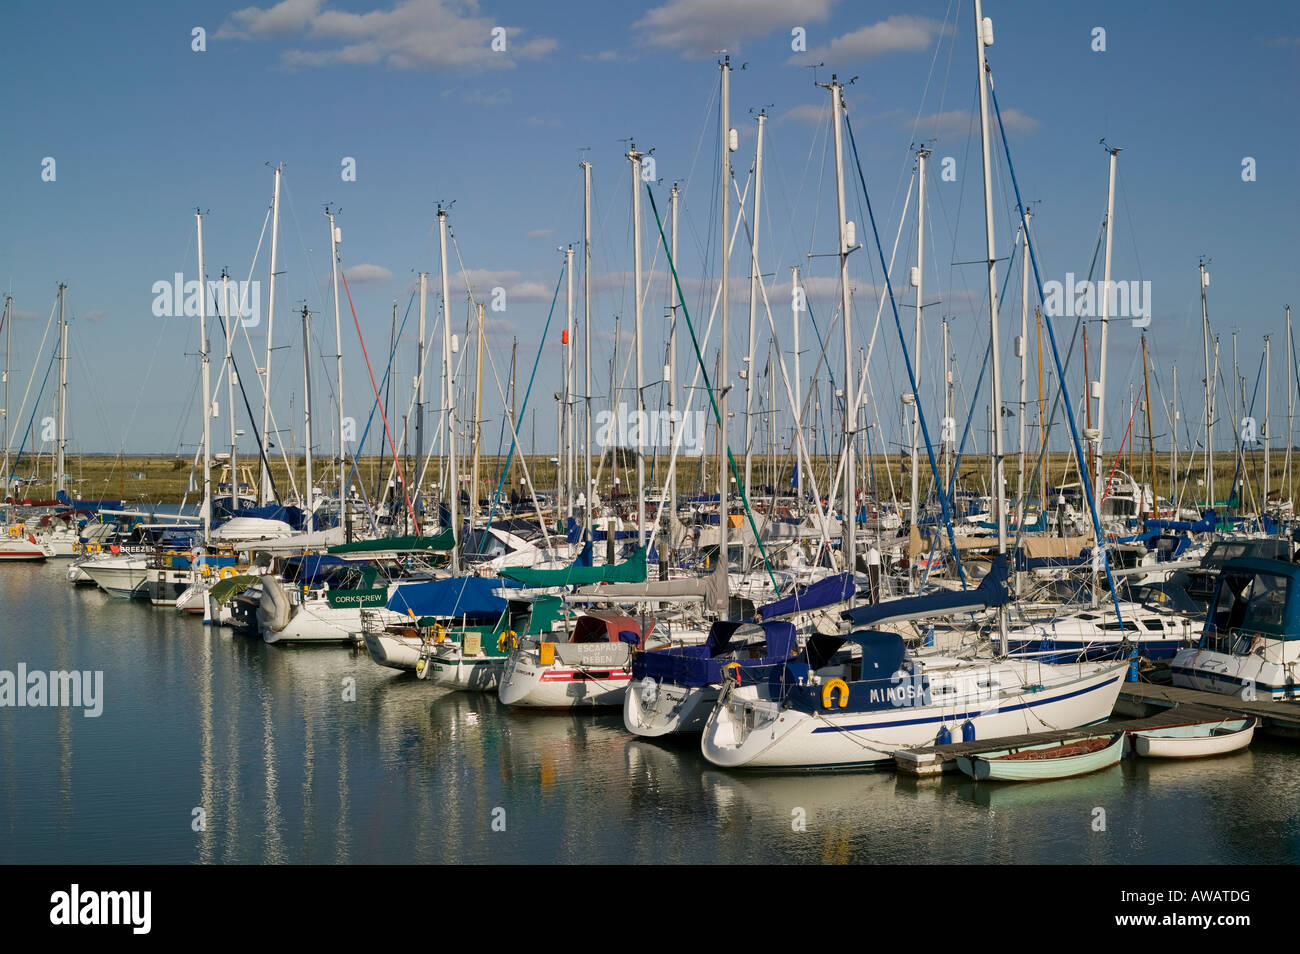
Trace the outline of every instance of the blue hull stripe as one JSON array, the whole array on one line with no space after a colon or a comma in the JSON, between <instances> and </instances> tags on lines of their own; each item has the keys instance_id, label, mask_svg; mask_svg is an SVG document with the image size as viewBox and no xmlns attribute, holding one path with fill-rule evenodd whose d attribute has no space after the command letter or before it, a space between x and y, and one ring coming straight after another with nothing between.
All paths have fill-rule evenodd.
<instances>
[{"instance_id":1,"label":"blue hull stripe","mask_svg":"<svg viewBox=\"0 0 1300 954\"><path fill-rule=\"evenodd\" d=\"M959 714L955 713L937 716L887 722L875 722L844 726L829 726L812 729L813 733L870 730L935 723L944 723L982 715L990 712L1005 713L1022 710L1035 706L1051 704L1110 687L1113 683L1109 680L1087 688L1079 689L1047 699L1020 703L1014 705L972 710Z\"/></svg>"}]
</instances>

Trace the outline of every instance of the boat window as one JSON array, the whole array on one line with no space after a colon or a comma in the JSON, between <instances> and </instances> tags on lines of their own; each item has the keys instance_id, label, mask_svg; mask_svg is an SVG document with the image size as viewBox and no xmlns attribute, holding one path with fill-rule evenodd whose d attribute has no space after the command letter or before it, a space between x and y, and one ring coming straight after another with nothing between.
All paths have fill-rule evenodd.
<instances>
[{"instance_id":1,"label":"boat window","mask_svg":"<svg viewBox=\"0 0 1300 954\"><path fill-rule=\"evenodd\" d=\"M1118 621L1116 622L1110 622L1101 624L1099 628L1106 631L1130 631L1134 628Z\"/></svg>"},{"instance_id":2,"label":"boat window","mask_svg":"<svg viewBox=\"0 0 1300 954\"><path fill-rule=\"evenodd\" d=\"M1224 573L1220 579L1214 609L1209 621L1209 629L1225 634L1232 629L1239 627L1245 615L1253 577Z\"/></svg>"},{"instance_id":3,"label":"boat window","mask_svg":"<svg viewBox=\"0 0 1300 954\"><path fill-rule=\"evenodd\" d=\"M1146 618L1141 621L1149 628L1153 630L1162 630L1166 624L1166 621L1162 619L1158 619Z\"/></svg>"},{"instance_id":4,"label":"boat window","mask_svg":"<svg viewBox=\"0 0 1300 954\"><path fill-rule=\"evenodd\" d=\"M1275 631L1283 625L1286 597L1287 579L1274 574L1258 574L1253 583L1248 609L1241 625L1250 630L1266 629Z\"/></svg>"}]
</instances>

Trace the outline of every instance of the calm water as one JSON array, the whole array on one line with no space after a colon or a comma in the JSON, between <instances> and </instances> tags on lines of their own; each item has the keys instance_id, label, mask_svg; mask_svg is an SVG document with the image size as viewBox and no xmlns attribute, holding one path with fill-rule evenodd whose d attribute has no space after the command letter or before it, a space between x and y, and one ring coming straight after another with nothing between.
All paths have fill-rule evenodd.
<instances>
[{"instance_id":1,"label":"calm water","mask_svg":"<svg viewBox=\"0 0 1300 954\"><path fill-rule=\"evenodd\" d=\"M443 693L344 647L270 647L165 611L65 584L63 561L44 566L0 565L0 668L103 670L104 710L94 719L75 709L0 708L0 862L240 862L868 862L1171 863L1282 862L1300 861L1300 747L1260 738L1250 752L1181 765L1135 761L1083 779L1015 787L976 785L958 778L922 782L883 773L836 776L756 776L716 771L690 742L665 744L636 741L622 730L621 715L517 713L500 706L493 694ZM206 830L192 830L193 809L206 808ZM1092 830L1096 807L1105 809L1106 832ZM355 679L355 701L344 700L347 677ZM801 808L807 829L794 832L795 810Z\"/></svg>"}]
</instances>

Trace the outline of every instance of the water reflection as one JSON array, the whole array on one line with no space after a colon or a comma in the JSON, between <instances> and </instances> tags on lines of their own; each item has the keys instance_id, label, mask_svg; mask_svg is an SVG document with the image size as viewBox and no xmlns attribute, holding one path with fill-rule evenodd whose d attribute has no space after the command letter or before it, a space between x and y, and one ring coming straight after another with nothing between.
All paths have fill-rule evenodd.
<instances>
[{"instance_id":1,"label":"water reflection","mask_svg":"<svg viewBox=\"0 0 1300 954\"><path fill-rule=\"evenodd\" d=\"M62 566L0 568L0 597L13 621L0 636L0 666L104 671L104 713L90 720L76 710L3 709L0 717L0 861L215 863L544 862L1053 863L1287 862L1300 857L1299 788L1294 746L1259 737L1251 751L1203 762L1134 761L1081 779L1025 785L976 784L963 777L922 780L882 772L838 775L759 775L717 770L702 759L697 738L642 740L625 733L620 713L539 713L507 710L490 694L452 693L373 664L364 652L333 646L268 646L180 615L64 584ZM205 808L207 826L194 830L193 808Z\"/></svg>"}]
</instances>

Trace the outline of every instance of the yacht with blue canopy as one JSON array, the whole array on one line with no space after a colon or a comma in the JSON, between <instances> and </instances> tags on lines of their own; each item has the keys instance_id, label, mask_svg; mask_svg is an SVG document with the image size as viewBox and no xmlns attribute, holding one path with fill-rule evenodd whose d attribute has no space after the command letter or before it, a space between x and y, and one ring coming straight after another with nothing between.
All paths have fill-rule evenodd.
<instances>
[{"instance_id":1,"label":"yacht with blue canopy","mask_svg":"<svg viewBox=\"0 0 1300 954\"><path fill-rule=\"evenodd\" d=\"M1178 651L1171 664L1174 685L1255 699L1295 701L1300 698L1296 669L1300 661L1300 567L1290 561L1255 557L1242 557L1225 561L1219 574L1199 645Z\"/></svg>"}]
</instances>

